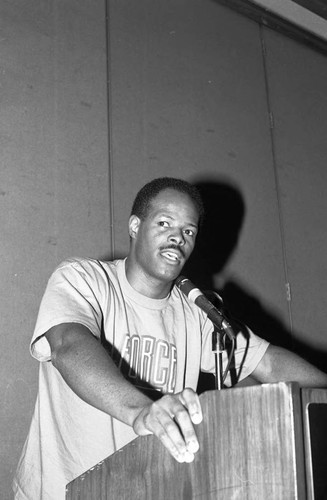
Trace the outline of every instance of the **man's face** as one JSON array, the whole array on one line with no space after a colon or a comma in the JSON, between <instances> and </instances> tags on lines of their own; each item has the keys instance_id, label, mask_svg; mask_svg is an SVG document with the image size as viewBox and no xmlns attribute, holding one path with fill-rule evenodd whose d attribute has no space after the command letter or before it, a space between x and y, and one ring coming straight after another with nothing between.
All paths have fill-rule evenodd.
<instances>
[{"instance_id":1,"label":"man's face","mask_svg":"<svg viewBox=\"0 0 327 500\"><path fill-rule=\"evenodd\" d=\"M197 209L191 198L186 194L169 188L162 191L152 200L147 216L143 221L134 215L130 219L130 231L132 242L130 257L137 269L147 278L170 282L179 275L185 263L191 254L194 247L198 226L199 217Z\"/></svg>"}]
</instances>

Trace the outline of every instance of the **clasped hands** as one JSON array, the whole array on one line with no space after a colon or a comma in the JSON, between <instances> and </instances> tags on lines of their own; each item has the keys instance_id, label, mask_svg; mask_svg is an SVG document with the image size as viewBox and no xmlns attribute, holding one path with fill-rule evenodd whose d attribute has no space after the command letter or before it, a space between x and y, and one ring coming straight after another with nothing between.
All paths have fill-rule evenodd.
<instances>
[{"instance_id":1,"label":"clasped hands","mask_svg":"<svg viewBox=\"0 0 327 500\"><path fill-rule=\"evenodd\" d=\"M199 397L192 389L186 388L180 393L173 395L165 395L160 399L144 407L135 420L133 426L134 431L140 436L144 435L153 434L159 439L175 459L181 463L194 461L194 454L199 450L199 445L193 424L199 424L203 418Z\"/></svg>"}]
</instances>

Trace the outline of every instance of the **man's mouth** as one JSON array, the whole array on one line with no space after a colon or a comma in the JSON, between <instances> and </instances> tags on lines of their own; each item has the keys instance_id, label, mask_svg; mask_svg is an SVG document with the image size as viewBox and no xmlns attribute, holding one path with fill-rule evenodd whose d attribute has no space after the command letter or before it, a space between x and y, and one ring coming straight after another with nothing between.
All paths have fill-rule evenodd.
<instances>
[{"instance_id":1,"label":"man's mouth","mask_svg":"<svg viewBox=\"0 0 327 500\"><path fill-rule=\"evenodd\" d=\"M160 254L172 262L179 262L183 257L183 252L179 249L174 249L171 248L167 249L163 249Z\"/></svg>"},{"instance_id":2,"label":"man's mouth","mask_svg":"<svg viewBox=\"0 0 327 500\"><path fill-rule=\"evenodd\" d=\"M168 259L172 261L177 261L179 260L179 256L174 252L166 251L162 252L161 251L161 256L162 255Z\"/></svg>"}]
</instances>

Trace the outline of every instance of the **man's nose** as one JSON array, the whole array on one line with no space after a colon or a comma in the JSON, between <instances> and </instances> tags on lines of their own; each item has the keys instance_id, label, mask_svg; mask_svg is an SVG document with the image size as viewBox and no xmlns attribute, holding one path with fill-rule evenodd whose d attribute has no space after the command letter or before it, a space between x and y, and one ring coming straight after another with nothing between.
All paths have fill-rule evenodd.
<instances>
[{"instance_id":1,"label":"man's nose","mask_svg":"<svg viewBox=\"0 0 327 500\"><path fill-rule=\"evenodd\" d=\"M168 239L178 245L183 245L185 242L184 235L182 230L177 228L174 228L171 233Z\"/></svg>"}]
</instances>

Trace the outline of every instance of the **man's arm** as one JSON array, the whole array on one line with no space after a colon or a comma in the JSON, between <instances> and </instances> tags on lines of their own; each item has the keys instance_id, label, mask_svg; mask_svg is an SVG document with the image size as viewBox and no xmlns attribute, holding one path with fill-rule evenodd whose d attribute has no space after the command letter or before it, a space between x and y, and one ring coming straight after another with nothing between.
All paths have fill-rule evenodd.
<instances>
[{"instance_id":1,"label":"man's arm","mask_svg":"<svg viewBox=\"0 0 327 500\"><path fill-rule=\"evenodd\" d=\"M270 345L259 364L251 375L258 381L262 383L268 383L284 381L292 381L297 382L303 387L327 387L327 374L323 372L299 356L283 348L274 345Z\"/></svg>"},{"instance_id":2,"label":"man's arm","mask_svg":"<svg viewBox=\"0 0 327 500\"><path fill-rule=\"evenodd\" d=\"M77 323L64 323L51 328L45 335L51 347L51 362L74 392L87 403L127 424L132 426L138 435L155 434L178 462L191 462L199 446L193 425L201 422L202 418L201 408L198 397L191 389L185 389L182 393L175 395L165 395L155 403L125 379L104 348L85 326Z\"/></svg>"}]
</instances>

